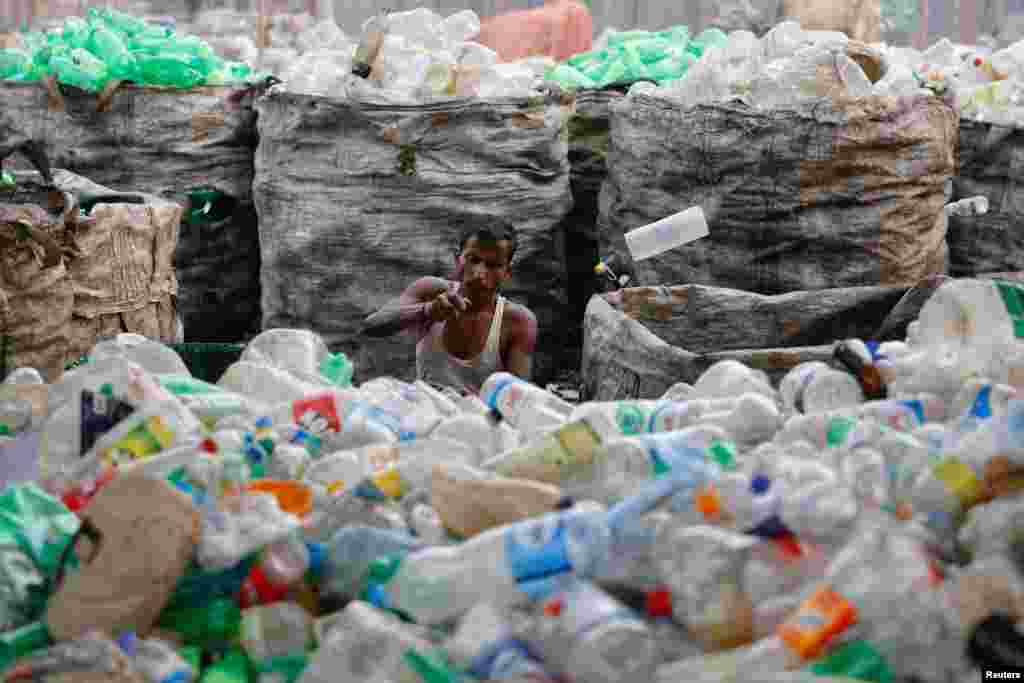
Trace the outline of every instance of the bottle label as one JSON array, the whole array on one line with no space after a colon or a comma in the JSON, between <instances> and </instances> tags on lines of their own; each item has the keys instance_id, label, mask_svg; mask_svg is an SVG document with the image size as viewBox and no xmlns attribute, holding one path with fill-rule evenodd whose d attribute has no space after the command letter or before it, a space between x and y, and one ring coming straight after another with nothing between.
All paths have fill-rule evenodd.
<instances>
[{"instance_id":1,"label":"bottle label","mask_svg":"<svg viewBox=\"0 0 1024 683\"><path fill-rule=\"evenodd\" d=\"M109 464L113 464L127 460L144 458L169 448L173 443L175 434L174 429L159 416L151 416L143 421L130 432L115 443L103 453L102 459Z\"/></svg>"},{"instance_id":2,"label":"bottle label","mask_svg":"<svg viewBox=\"0 0 1024 683\"><path fill-rule=\"evenodd\" d=\"M833 448L838 447L845 443L848 437L857 425L857 421L853 419L844 417L835 417L829 421L827 428L826 435L825 444L827 448Z\"/></svg>"},{"instance_id":3,"label":"bottle label","mask_svg":"<svg viewBox=\"0 0 1024 683\"><path fill-rule=\"evenodd\" d=\"M601 540L594 537L592 525L582 518L581 514L552 513L536 519L515 524L504 532L507 568L522 591L535 601L549 597L555 589L557 579L569 572L584 573L591 568L585 566L592 549Z\"/></svg>"},{"instance_id":4,"label":"bottle label","mask_svg":"<svg viewBox=\"0 0 1024 683\"><path fill-rule=\"evenodd\" d=\"M985 385L979 391L969 413L969 417L983 419L992 417L991 402L991 391L992 387L989 385Z\"/></svg>"},{"instance_id":5,"label":"bottle label","mask_svg":"<svg viewBox=\"0 0 1024 683\"><path fill-rule=\"evenodd\" d=\"M330 392L322 395L298 400L293 403L293 420L310 434L318 435L328 431L341 432L342 424L337 408L335 398Z\"/></svg>"},{"instance_id":6,"label":"bottle label","mask_svg":"<svg viewBox=\"0 0 1024 683\"><path fill-rule=\"evenodd\" d=\"M814 659L833 637L857 621L856 608L838 592L827 586L820 589L805 602L790 619L780 625L777 632L780 639L804 660Z\"/></svg>"},{"instance_id":7,"label":"bottle label","mask_svg":"<svg viewBox=\"0 0 1024 683\"><path fill-rule=\"evenodd\" d=\"M955 458L951 458L939 464L934 467L934 474L937 479L943 482L949 492L956 496L960 503L966 507L974 503L980 496L982 491L980 482L974 471L969 466Z\"/></svg>"},{"instance_id":8,"label":"bottle label","mask_svg":"<svg viewBox=\"0 0 1024 683\"><path fill-rule=\"evenodd\" d=\"M691 423L689 415L691 411L689 403L684 401L665 401L656 406L649 418L646 432L653 433L669 432L682 429Z\"/></svg>"},{"instance_id":9,"label":"bottle label","mask_svg":"<svg viewBox=\"0 0 1024 683\"><path fill-rule=\"evenodd\" d=\"M1024 294L1024 288L1020 284L1008 282L1000 281L996 283L996 287L1002 299L1011 323L1015 337L1019 339L1024 337L1024 300L1022 300L1022 294Z\"/></svg>"}]
</instances>

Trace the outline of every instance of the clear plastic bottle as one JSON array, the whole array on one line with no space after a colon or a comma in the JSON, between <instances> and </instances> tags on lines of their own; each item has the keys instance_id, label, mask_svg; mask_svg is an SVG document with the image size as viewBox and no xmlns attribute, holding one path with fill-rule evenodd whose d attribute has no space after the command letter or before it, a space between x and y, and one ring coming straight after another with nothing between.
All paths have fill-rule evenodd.
<instances>
[{"instance_id":1,"label":"clear plastic bottle","mask_svg":"<svg viewBox=\"0 0 1024 683\"><path fill-rule=\"evenodd\" d=\"M557 427L564 423L573 412L574 406L564 401L553 394L510 373L500 372L491 375L481 388L480 397L489 408L496 410L515 428L537 430Z\"/></svg>"},{"instance_id":2,"label":"clear plastic bottle","mask_svg":"<svg viewBox=\"0 0 1024 683\"><path fill-rule=\"evenodd\" d=\"M610 683L614 681L631 681L650 680L657 660L657 644L643 619L589 581L566 577L555 597L552 613L557 624L557 637L552 639L538 639L539 632L531 638L531 645L541 653L546 664L559 671L570 680Z\"/></svg>"},{"instance_id":3,"label":"clear plastic bottle","mask_svg":"<svg viewBox=\"0 0 1024 683\"><path fill-rule=\"evenodd\" d=\"M445 646L456 665L480 680L502 681L513 680L549 680L553 678L530 652L525 643L514 636L514 631L502 611L486 603L481 603L472 609L460 620L458 628Z\"/></svg>"},{"instance_id":4,"label":"clear plastic bottle","mask_svg":"<svg viewBox=\"0 0 1024 683\"><path fill-rule=\"evenodd\" d=\"M178 653L171 644L155 638L140 639L133 633L127 633L118 638L118 645L132 660L133 666L145 679L148 683L190 683L196 679L198 674Z\"/></svg>"},{"instance_id":5,"label":"clear plastic bottle","mask_svg":"<svg viewBox=\"0 0 1024 683\"><path fill-rule=\"evenodd\" d=\"M249 608L242 611L241 644L252 661L257 662L273 657L286 656L306 651L312 638L312 619L308 612L295 602L277 602L273 604Z\"/></svg>"}]
</instances>

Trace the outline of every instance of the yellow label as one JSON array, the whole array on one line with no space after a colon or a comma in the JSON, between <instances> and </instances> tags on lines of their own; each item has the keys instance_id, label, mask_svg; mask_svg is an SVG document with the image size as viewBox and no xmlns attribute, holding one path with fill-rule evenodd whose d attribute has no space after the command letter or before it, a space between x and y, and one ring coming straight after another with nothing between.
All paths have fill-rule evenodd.
<instances>
[{"instance_id":1,"label":"yellow label","mask_svg":"<svg viewBox=\"0 0 1024 683\"><path fill-rule=\"evenodd\" d=\"M344 488L345 484L344 480L338 480L328 485L327 489L328 493L333 494L340 490Z\"/></svg>"},{"instance_id":2,"label":"yellow label","mask_svg":"<svg viewBox=\"0 0 1024 683\"><path fill-rule=\"evenodd\" d=\"M980 496L982 491L980 483L972 468L955 458L951 458L935 466L934 473L937 478L945 484L948 490L956 496L965 505L973 504Z\"/></svg>"},{"instance_id":3,"label":"yellow label","mask_svg":"<svg viewBox=\"0 0 1024 683\"><path fill-rule=\"evenodd\" d=\"M390 469L374 475L373 482L382 493L390 498L395 499L401 498L404 492L402 482L399 474L395 469Z\"/></svg>"}]
</instances>

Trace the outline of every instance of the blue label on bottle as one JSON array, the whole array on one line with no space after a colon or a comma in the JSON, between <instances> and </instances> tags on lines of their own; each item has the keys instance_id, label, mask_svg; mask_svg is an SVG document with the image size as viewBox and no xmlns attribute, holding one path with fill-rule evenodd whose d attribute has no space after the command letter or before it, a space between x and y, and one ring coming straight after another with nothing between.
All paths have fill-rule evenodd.
<instances>
[{"instance_id":1,"label":"blue label on bottle","mask_svg":"<svg viewBox=\"0 0 1024 683\"><path fill-rule=\"evenodd\" d=\"M970 417L979 418L990 418L992 415L990 400L991 396L991 386L985 385L979 392L973 404L969 414Z\"/></svg>"},{"instance_id":2,"label":"blue label on bottle","mask_svg":"<svg viewBox=\"0 0 1024 683\"><path fill-rule=\"evenodd\" d=\"M539 519L514 525L505 532L505 549L509 570L522 589L531 593L550 591L550 586L544 582L530 587L525 584L556 577L572 570L572 564L569 558L566 523L560 515L547 515Z\"/></svg>"},{"instance_id":3,"label":"blue label on bottle","mask_svg":"<svg viewBox=\"0 0 1024 683\"><path fill-rule=\"evenodd\" d=\"M919 424L924 424L926 420L925 412L923 403L919 400L903 400L898 403L910 409L918 421Z\"/></svg>"},{"instance_id":4,"label":"blue label on bottle","mask_svg":"<svg viewBox=\"0 0 1024 683\"><path fill-rule=\"evenodd\" d=\"M508 386L516 382L515 378L505 378L498 382L490 394L487 398L487 406L493 410L497 410L497 400L502 391Z\"/></svg>"}]
</instances>

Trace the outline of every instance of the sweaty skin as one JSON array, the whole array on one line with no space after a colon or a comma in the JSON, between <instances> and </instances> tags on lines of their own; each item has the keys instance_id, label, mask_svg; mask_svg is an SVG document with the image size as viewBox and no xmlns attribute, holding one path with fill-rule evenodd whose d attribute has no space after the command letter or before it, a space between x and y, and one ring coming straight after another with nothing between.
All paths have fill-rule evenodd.
<instances>
[{"instance_id":1,"label":"sweaty skin","mask_svg":"<svg viewBox=\"0 0 1024 683\"><path fill-rule=\"evenodd\" d=\"M479 355L485 347L487 335L493 318L499 285L511 278L509 246L506 242L480 243L475 237L468 240L458 260L457 282L435 277L421 277L411 284L400 297L366 319L362 333L371 337L387 337L400 332L415 333L417 342L428 334L433 324L443 321L447 323L443 338L445 349L453 356L465 360ZM500 354L504 367L510 372L529 381L532 371L532 358L538 334L536 318L526 307L510 302L506 302L500 338Z\"/></svg>"}]
</instances>

